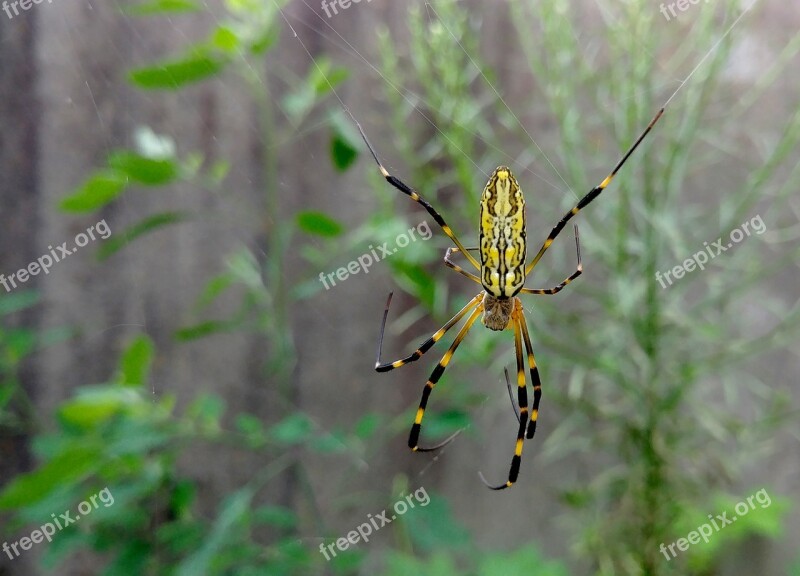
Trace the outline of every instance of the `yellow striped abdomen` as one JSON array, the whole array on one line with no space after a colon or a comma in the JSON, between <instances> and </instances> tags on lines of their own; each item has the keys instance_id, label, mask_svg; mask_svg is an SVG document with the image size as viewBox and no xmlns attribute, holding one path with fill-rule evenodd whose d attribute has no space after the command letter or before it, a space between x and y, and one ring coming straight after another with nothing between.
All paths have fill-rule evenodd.
<instances>
[{"instance_id":1,"label":"yellow striped abdomen","mask_svg":"<svg viewBox=\"0 0 800 576\"><path fill-rule=\"evenodd\" d=\"M523 194L515 178L507 167L499 166L492 174L483 192L481 199L480 233L481 279L482 284L487 293L498 298L509 298L517 294L523 286L525 278L526 239L525 206Z\"/></svg>"}]
</instances>

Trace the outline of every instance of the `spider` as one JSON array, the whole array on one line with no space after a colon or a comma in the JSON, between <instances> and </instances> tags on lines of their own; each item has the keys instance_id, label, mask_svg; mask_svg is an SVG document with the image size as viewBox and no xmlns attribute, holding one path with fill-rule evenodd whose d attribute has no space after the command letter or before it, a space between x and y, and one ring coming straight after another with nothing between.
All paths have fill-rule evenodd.
<instances>
[{"instance_id":1,"label":"spider","mask_svg":"<svg viewBox=\"0 0 800 576\"><path fill-rule=\"evenodd\" d=\"M583 273L578 228L574 227L577 253L577 269L556 287L545 289L524 288L526 279L569 220L601 194L664 113L663 106L607 177L583 197L554 227L531 262L526 265L526 224L524 196L509 167L499 166L493 171L483 191L480 202L480 246L467 249L437 211L412 188L390 173L383 165L360 125L356 124L365 143L385 179L394 187L424 207L455 245L447 249L444 258L445 265L482 286L483 290L470 300L466 305L410 355L394 362L382 363L381 356L385 327L392 296L390 292L384 311L377 351L375 368L379 372L387 372L417 360L466 316L466 320L449 348L432 372L423 389L420 403L410 432L408 444L412 451L423 452L440 449L452 440L458 432L435 446L423 447L419 445L421 426L429 396L444 372L456 350L480 315L483 325L495 332L513 328L516 355L519 428L507 482L493 486L480 476L486 486L493 490L501 490L513 486L519 474L524 440L534 438L541 396L541 383L521 300L516 294L554 295ZM533 401L529 417L524 360L522 348L524 342L533 390ZM450 259L454 253L461 253L478 272L479 276L461 268ZM480 262L469 252L480 251Z\"/></svg>"}]
</instances>

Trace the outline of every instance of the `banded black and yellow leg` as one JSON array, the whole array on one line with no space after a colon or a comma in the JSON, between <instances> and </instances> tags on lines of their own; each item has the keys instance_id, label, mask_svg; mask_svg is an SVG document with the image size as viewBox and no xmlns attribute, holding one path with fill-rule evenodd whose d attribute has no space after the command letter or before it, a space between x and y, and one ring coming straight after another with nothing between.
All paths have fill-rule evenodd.
<instances>
[{"instance_id":1,"label":"banded black and yellow leg","mask_svg":"<svg viewBox=\"0 0 800 576\"><path fill-rule=\"evenodd\" d=\"M362 137L372 156L376 162L384 178L394 187L410 197L414 201L422 205L434 219L444 232L465 255L467 259L476 269L480 270L480 265L476 259L464 249L462 244L440 214L425 200L414 190L399 179L388 172L379 159L376 152L370 143L360 124L357 121L356 124Z\"/></svg>"},{"instance_id":2,"label":"banded black and yellow leg","mask_svg":"<svg viewBox=\"0 0 800 576\"><path fill-rule=\"evenodd\" d=\"M450 347L441 359L431 374L423 389L422 396L416 415L415 420L410 432L408 444L412 451L424 452L439 449L451 441L459 433L457 432L442 442L434 446L428 447L420 447L418 444L422 421L429 397L431 392L443 374L456 350L480 314L483 310L483 305L478 305L463 325Z\"/></svg>"},{"instance_id":3,"label":"banded black and yellow leg","mask_svg":"<svg viewBox=\"0 0 800 576\"><path fill-rule=\"evenodd\" d=\"M580 200L577 205L564 215L560 221L556 224L536 255L526 268L524 273L527 277L557 236L563 229L568 221L573 217L582 209L596 198L608 185L660 118L664 112L663 106L656 114L644 130L607 177Z\"/></svg>"},{"instance_id":4,"label":"banded black and yellow leg","mask_svg":"<svg viewBox=\"0 0 800 576\"><path fill-rule=\"evenodd\" d=\"M574 226L576 244L577 258L577 268L575 272L555 287L550 289L535 289L523 288L519 293L543 295L549 295L556 294L575 279L582 274L583 269L582 265L580 249L578 225Z\"/></svg>"},{"instance_id":5,"label":"banded black and yellow leg","mask_svg":"<svg viewBox=\"0 0 800 576\"><path fill-rule=\"evenodd\" d=\"M479 304L483 298L483 291L477 295L469 302L441 328L438 330L415 351L410 355L402 359L387 363L381 363L382 346L388 313L393 293L389 294L384 312L379 339L375 367L376 371L381 372L386 372L403 366L419 359L473 308Z\"/></svg>"},{"instance_id":6,"label":"banded black and yellow leg","mask_svg":"<svg viewBox=\"0 0 800 576\"><path fill-rule=\"evenodd\" d=\"M526 382L519 318L522 309L520 301L516 299L511 321L513 325L515 342L515 349L517 364L517 385L519 409L518 430L514 453L508 478L505 483L495 486L488 483L481 473L479 473L481 479L487 487L493 490L500 490L512 486L517 479L520 468L526 429L528 412Z\"/></svg>"},{"instance_id":7,"label":"banded black and yellow leg","mask_svg":"<svg viewBox=\"0 0 800 576\"><path fill-rule=\"evenodd\" d=\"M450 260L451 254L462 251L458 248L453 248L451 247L447 249L444 259L444 263L449 267L453 269L457 272L467 277L477 283L481 285L481 280L475 275L471 273L466 271L456 264ZM469 248L466 250L478 250L478 248Z\"/></svg>"},{"instance_id":8,"label":"banded black and yellow leg","mask_svg":"<svg viewBox=\"0 0 800 576\"><path fill-rule=\"evenodd\" d=\"M523 310L520 310L519 320L525 345L533 390L533 402L530 415L530 420L528 424L526 437L531 440L535 434L539 411L539 405L541 397L541 381L538 368L536 362L526 321Z\"/></svg>"}]
</instances>

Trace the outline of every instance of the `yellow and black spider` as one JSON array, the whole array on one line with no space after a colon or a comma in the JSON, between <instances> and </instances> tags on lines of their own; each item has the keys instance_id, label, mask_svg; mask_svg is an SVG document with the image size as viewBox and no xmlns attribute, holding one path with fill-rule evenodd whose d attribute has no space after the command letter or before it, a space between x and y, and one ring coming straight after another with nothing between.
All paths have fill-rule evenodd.
<instances>
[{"instance_id":1,"label":"yellow and black spider","mask_svg":"<svg viewBox=\"0 0 800 576\"><path fill-rule=\"evenodd\" d=\"M523 304L516 294L556 294L582 273L579 239L577 225L575 231L578 264L576 271L553 289L533 289L524 287L525 280L569 220L603 191L660 118L664 111L663 106L607 177L587 194L556 224L532 261L526 266L526 229L524 196L509 167L501 166L495 169L484 189L480 203L480 247L466 249L439 213L413 189L388 172L382 164L360 125L356 122L361 135L385 179L393 186L423 206L457 247L447 249L444 259L446 265L482 286L483 290L408 357L389 363L381 363L381 353L386 321L391 300L390 293L383 316L375 366L378 372L390 371L417 360L463 318L469 314L450 347L439 362L426 383L410 434L408 443L412 451L429 451L439 449L453 439L455 435L434 446L420 447L418 443L423 416L431 392L445 370L456 350L478 317L482 313L482 323L491 330L500 331L511 327L514 331L517 371L519 415L519 428L508 480L495 487L484 481L490 489L499 490L512 486L518 476L525 437L532 439L535 433L541 394L541 383L524 314ZM522 343L524 339L534 396L529 421ZM461 252L480 274L480 278L450 261L451 254ZM470 254L471 250L480 250L480 263Z\"/></svg>"}]
</instances>

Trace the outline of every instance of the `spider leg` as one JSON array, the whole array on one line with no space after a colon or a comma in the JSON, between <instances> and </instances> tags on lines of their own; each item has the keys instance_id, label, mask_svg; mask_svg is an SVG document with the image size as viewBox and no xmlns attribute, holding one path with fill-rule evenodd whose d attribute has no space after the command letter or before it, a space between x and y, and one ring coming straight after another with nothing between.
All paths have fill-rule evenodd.
<instances>
[{"instance_id":1,"label":"spider leg","mask_svg":"<svg viewBox=\"0 0 800 576\"><path fill-rule=\"evenodd\" d=\"M376 152L370 143L360 124L356 122L359 131L372 156L376 162L384 178L394 187L410 197L414 201L422 205L433 218L446 234L465 255L467 259L476 269L480 269L480 265L474 257L466 251L461 243L440 214L424 199L414 190L396 177L390 174L380 161Z\"/></svg>"},{"instance_id":2,"label":"spider leg","mask_svg":"<svg viewBox=\"0 0 800 576\"><path fill-rule=\"evenodd\" d=\"M494 490L501 490L512 486L517 479L520 467L524 438L532 439L535 434L541 395L541 382L537 365L535 359L526 320L524 316L524 310L520 304L515 310L512 319L514 323L515 337L515 345L517 361L520 409L519 427L515 450L507 482L496 486L490 485L481 474L481 478L488 487ZM534 397L526 432L526 421L527 406L522 404L523 398L527 400L527 396L522 394L525 384L524 372L521 347L519 343L519 334L520 330L524 341L534 394Z\"/></svg>"},{"instance_id":3,"label":"spider leg","mask_svg":"<svg viewBox=\"0 0 800 576\"><path fill-rule=\"evenodd\" d=\"M377 351L375 367L376 371L381 372L386 372L403 366L419 359L473 308L480 303L483 297L483 291L477 295L443 326L438 330L415 351L410 355L402 359L386 363L381 363L382 346L384 335L386 322L393 293L389 294L383 316Z\"/></svg>"},{"instance_id":4,"label":"spider leg","mask_svg":"<svg viewBox=\"0 0 800 576\"><path fill-rule=\"evenodd\" d=\"M473 274L464 270L459 266L450 260L451 254L462 251L458 248L449 247L446 252L444 259L445 264L449 267L453 269L457 272L467 277L477 283L481 285L481 280ZM478 250L478 248L468 248L465 250L469 251Z\"/></svg>"},{"instance_id":5,"label":"spider leg","mask_svg":"<svg viewBox=\"0 0 800 576\"><path fill-rule=\"evenodd\" d=\"M533 403L531 411L530 420L528 424L526 438L532 439L535 433L539 410L539 405L541 397L541 381L537 364L535 358L527 324L524 314L524 310L520 306L519 322L522 329L522 333L528 357L528 362L534 394Z\"/></svg>"},{"instance_id":6,"label":"spider leg","mask_svg":"<svg viewBox=\"0 0 800 576\"><path fill-rule=\"evenodd\" d=\"M520 290L520 293L543 295L549 295L556 294L575 279L580 276L583 270L581 258L578 227L576 224L574 227L576 243L577 257L578 262L576 271L554 288L546 289L536 289L524 288Z\"/></svg>"},{"instance_id":7,"label":"spider leg","mask_svg":"<svg viewBox=\"0 0 800 576\"><path fill-rule=\"evenodd\" d=\"M526 430L528 409L525 371L522 349L521 331L519 317L521 305L517 299L511 320L513 324L517 365L517 385L519 409L518 430L514 453L509 474L508 481L502 484L494 486L488 483L480 471L479 476L486 486L493 490L500 490L511 486L517 479L519 472Z\"/></svg>"},{"instance_id":8,"label":"spider leg","mask_svg":"<svg viewBox=\"0 0 800 576\"><path fill-rule=\"evenodd\" d=\"M451 441L455 437L457 433L453 435L441 443L430 447L420 447L418 444L422 421L430 394L444 372L453 356L457 348L477 319L479 315L483 310L482 304L479 304L471 314L462 327L451 345L432 372L430 377L423 388L422 397L416 415L415 420L410 432L408 443L409 448L413 451L425 452L435 450L442 447Z\"/></svg>"},{"instance_id":9,"label":"spider leg","mask_svg":"<svg viewBox=\"0 0 800 576\"><path fill-rule=\"evenodd\" d=\"M507 368L504 368L504 372L507 389L512 407L516 416L517 421L521 420L520 419L520 411L514 399L513 394L513 389L510 380Z\"/></svg>"},{"instance_id":10,"label":"spider leg","mask_svg":"<svg viewBox=\"0 0 800 576\"><path fill-rule=\"evenodd\" d=\"M568 221L573 217L582 209L596 198L607 186L639 145L645 138L664 112L663 106L656 114L642 133L624 155L611 172L599 185L595 187L580 200L577 205L564 215L560 221L556 224L536 255L526 268L525 275L529 275L542 256L565 226Z\"/></svg>"}]
</instances>

